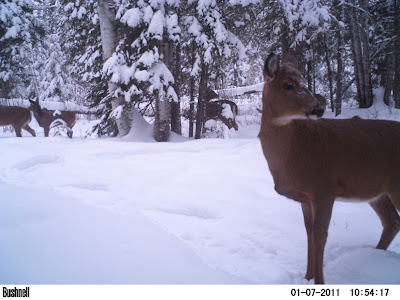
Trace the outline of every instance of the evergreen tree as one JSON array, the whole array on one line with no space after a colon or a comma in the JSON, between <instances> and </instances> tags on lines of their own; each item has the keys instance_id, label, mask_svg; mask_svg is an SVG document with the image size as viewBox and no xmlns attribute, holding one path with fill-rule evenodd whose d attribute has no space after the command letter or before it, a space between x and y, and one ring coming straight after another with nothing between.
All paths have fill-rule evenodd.
<instances>
[{"instance_id":1,"label":"evergreen tree","mask_svg":"<svg viewBox=\"0 0 400 300\"><path fill-rule=\"evenodd\" d=\"M26 89L32 79L32 71L31 67L34 61L34 49L37 44L41 42L41 37L44 33L44 29L41 21L36 16L34 12L35 8L35 4L30 0L0 0L0 97L6 98L13 97L27 97L27 93ZM37 1L37 5L41 5L41 1Z\"/></svg>"}]
</instances>

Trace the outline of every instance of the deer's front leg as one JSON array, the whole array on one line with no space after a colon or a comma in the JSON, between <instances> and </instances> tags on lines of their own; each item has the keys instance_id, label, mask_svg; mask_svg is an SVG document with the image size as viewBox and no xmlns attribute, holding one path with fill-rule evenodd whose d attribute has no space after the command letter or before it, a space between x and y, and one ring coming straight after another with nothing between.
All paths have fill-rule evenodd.
<instances>
[{"instance_id":1,"label":"deer's front leg","mask_svg":"<svg viewBox=\"0 0 400 300\"><path fill-rule=\"evenodd\" d=\"M314 247L314 266L315 284L324 284L323 265L324 250L328 234L328 229L332 213L334 199L318 198L317 197L316 201L312 201L311 204L313 221L312 232L312 239Z\"/></svg>"},{"instance_id":2,"label":"deer's front leg","mask_svg":"<svg viewBox=\"0 0 400 300\"><path fill-rule=\"evenodd\" d=\"M301 206L302 206L304 221L305 226L307 235L307 269L305 277L305 279L309 280L313 278L314 278L314 251L313 236L312 231L313 221L311 205L307 202L302 202Z\"/></svg>"}]
</instances>

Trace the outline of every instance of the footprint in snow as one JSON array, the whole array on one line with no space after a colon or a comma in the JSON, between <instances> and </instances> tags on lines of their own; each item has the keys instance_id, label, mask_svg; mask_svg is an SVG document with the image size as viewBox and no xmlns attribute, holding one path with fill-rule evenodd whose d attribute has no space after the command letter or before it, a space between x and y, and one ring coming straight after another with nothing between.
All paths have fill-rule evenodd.
<instances>
[{"instance_id":1,"label":"footprint in snow","mask_svg":"<svg viewBox=\"0 0 400 300\"><path fill-rule=\"evenodd\" d=\"M19 170L24 170L31 169L36 166L41 165L57 163L61 162L62 158L61 156L49 154L45 154L47 155L37 155L30 158L22 161L17 164L13 167Z\"/></svg>"},{"instance_id":2,"label":"footprint in snow","mask_svg":"<svg viewBox=\"0 0 400 300\"><path fill-rule=\"evenodd\" d=\"M87 190L98 191L106 191L108 190L108 186L106 184L100 183L87 182L84 182L80 183L73 183L65 185L63 186L66 187L70 187Z\"/></svg>"}]
</instances>

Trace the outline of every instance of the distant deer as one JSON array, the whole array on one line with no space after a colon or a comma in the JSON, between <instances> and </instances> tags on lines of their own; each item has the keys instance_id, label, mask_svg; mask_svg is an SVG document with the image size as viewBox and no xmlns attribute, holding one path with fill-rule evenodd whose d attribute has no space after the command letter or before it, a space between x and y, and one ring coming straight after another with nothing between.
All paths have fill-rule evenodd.
<instances>
[{"instance_id":1,"label":"distant deer","mask_svg":"<svg viewBox=\"0 0 400 300\"><path fill-rule=\"evenodd\" d=\"M72 128L76 122L76 116L75 112L65 111L54 111L46 110L41 108L38 99L37 101L29 100L31 104L29 109L32 110L35 117L39 125L44 128L45 137L49 137L49 132L52 125L56 125L59 120L59 124L64 123L67 127L68 133L67 131L68 138L72 138L73 133Z\"/></svg>"},{"instance_id":2,"label":"distant deer","mask_svg":"<svg viewBox=\"0 0 400 300\"><path fill-rule=\"evenodd\" d=\"M205 108L206 120L215 119L220 119L229 129L234 128L237 132L238 126L236 122L236 117L238 113L238 106L234 102L227 100L220 100L210 101L219 97L213 90L209 89L208 88L206 97Z\"/></svg>"},{"instance_id":3,"label":"distant deer","mask_svg":"<svg viewBox=\"0 0 400 300\"><path fill-rule=\"evenodd\" d=\"M259 135L262 148L275 184L275 189L278 193L301 203L307 235L308 247L307 271L304 277L308 280L314 278L316 284L324 284L323 265L323 258L334 201L345 201L368 202L377 214L383 226L383 231L377 245L377 249L386 249L400 230L400 218L397 210L400 210L400 123L394 121L376 120L365 120L360 118L344 119L329 119L317 118L324 113L320 103L308 89L306 82L297 68L297 61L292 51L284 57L281 66L276 54L270 54L265 62L264 71L265 84L262 97L263 104L261 129Z\"/></svg>"},{"instance_id":4,"label":"distant deer","mask_svg":"<svg viewBox=\"0 0 400 300\"><path fill-rule=\"evenodd\" d=\"M5 126L10 125L14 128L17 137L23 137L21 132L22 128L27 131L33 136L36 136L35 131L28 125L31 120L31 114L29 110L25 108L17 106L0 106L0 126Z\"/></svg>"}]
</instances>

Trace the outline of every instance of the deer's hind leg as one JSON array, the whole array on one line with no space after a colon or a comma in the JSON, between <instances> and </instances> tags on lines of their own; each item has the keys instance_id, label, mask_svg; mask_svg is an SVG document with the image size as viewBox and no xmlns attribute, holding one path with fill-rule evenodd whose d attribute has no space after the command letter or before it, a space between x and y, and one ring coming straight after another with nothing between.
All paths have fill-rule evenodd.
<instances>
[{"instance_id":1,"label":"deer's hind leg","mask_svg":"<svg viewBox=\"0 0 400 300\"><path fill-rule=\"evenodd\" d=\"M15 130L17 138L18 137L22 137L22 135L21 131L22 131L21 127L19 127L15 126L15 128L13 125L14 130Z\"/></svg>"},{"instance_id":2,"label":"deer's hind leg","mask_svg":"<svg viewBox=\"0 0 400 300\"><path fill-rule=\"evenodd\" d=\"M36 135L35 131L27 124L23 126L23 129L30 133L32 136L36 137Z\"/></svg>"},{"instance_id":3,"label":"deer's hind leg","mask_svg":"<svg viewBox=\"0 0 400 300\"><path fill-rule=\"evenodd\" d=\"M381 221L383 228L382 234L380 239L376 247L377 249L381 249L386 250L389 246L392 241L400 230L400 217L394 205L388 195L385 194L380 196L377 200L369 202L370 205L377 214Z\"/></svg>"}]
</instances>

